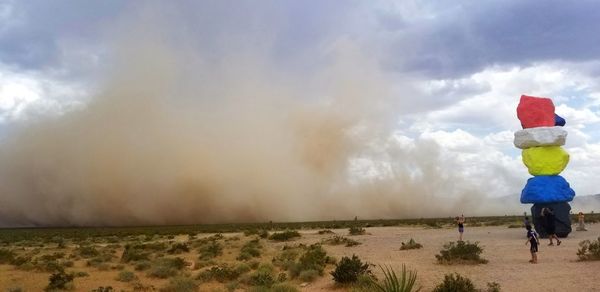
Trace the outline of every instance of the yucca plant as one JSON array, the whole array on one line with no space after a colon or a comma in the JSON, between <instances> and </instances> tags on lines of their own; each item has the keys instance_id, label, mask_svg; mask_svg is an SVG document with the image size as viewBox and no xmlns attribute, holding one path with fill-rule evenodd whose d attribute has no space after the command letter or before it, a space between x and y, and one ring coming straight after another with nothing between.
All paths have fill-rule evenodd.
<instances>
[{"instance_id":1,"label":"yucca plant","mask_svg":"<svg viewBox=\"0 0 600 292\"><path fill-rule=\"evenodd\" d=\"M399 279L394 270L386 266L385 267L379 266L382 271L383 271L384 277L383 281L380 283L373 279L372 282L372 286L375 291L388 292L416 292L422 289L415 286L417 277L417 271L407 270L404 264Z\"/></svg>"}]
</instances>

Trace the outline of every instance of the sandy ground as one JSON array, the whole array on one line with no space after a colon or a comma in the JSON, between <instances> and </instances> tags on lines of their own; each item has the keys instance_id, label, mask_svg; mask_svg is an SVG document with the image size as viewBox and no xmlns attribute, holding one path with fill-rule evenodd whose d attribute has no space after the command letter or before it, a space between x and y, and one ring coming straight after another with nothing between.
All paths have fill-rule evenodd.
<instances>
[{"instance_id":1,"label":"sandy ground","mask_svg":"<svg viewBox=\"0 0 600 292\"><path fill-rule=\"evenodd\" d=\"M352 238L361 242L361 245L350 248L339 246L326 246L329 252L338 258L355 254L362 259L374 264L388 265L399 271L403 264L418 271L418 284L428 291L443 280L444 274L457 272L472 279L477 287L486 287L486 282L496 282L500 284L503 291L600 291L600 262L578 262L576 254L579 241L586 239L596 239L600 234L600 224L588 225L588 232L572 232L560 246L547 246L548 240L542 238L539 254L539 264L534 265L528 262L530 258L529 247L525 245L525 229L501 227L466 227L464 240L477 241L484 247L483 257L490 262L482 265L458 265L450 266L437 264L435 256L446 242L457 240L458 232L454 229L429 229L405 227L386 227L368 228L370 235L354 236ZM334 289L331 280L325 276L302 291L328 291ZM406 241L411 238L424 245L423 249L400 251L401 242ZM311 242L309 236L304 236L302 241ZM345 233L347 230L335 230L339 233ZM378 270L377 275L381 274Z\"/></svg>"},{"instance_id":2,"label":"sandy ground","mask_svg":"<svg viewBox=\"0 0 600 292\"><path fill-rule=\"evenodd\" d=\"M458 234L455 229L429 229L421 227L376 227L367 229L368 235L350 236L363 244L354 247L334 246L324 245L329 254L339 259L343 256L357 255L363 260L376 265L387 265L399 271L403 264L418 271L418 285L422 286L424 291L429 291L442 280L445 274L457 272L473 280L476 285L481 288L485 287L487 282L496 282L500 284L503 291L600 291L600 262L578 262L576 252L580 241L586 239L594 239L600 236L600 224L588 225L588 232L572 232L569 238L564 239L562 246L547 246L548 240L542 239L539 255L540 264L534 265L529 263L529 247L525 245L525 230L521 228L509 228L505 226L489 227L466 227L464 240L477 241L484 247L483 257L489 260L489 264L477 265L441 265L436 262L435 256L446 242L457 240ZM24 291L42 291L48 280L48 273L43 273L19 271L8 265L0 265L0 291L6 291L11 287L22 287ZM101 285L111 285L117 292L122 289L131 291L131 287L124 283L114 281L117 271L100 271L86 268L84 262L76 263L74 270L87 270L91 276L76 279L76 291L89 291ZM344 291L345 289L334 287L331 276L327 275L302 288L302 291ZM304 230L302 238L286 244L305 243L310 245L332 235L319 235L314 231ZM401 242L411 238L424 245L423 249L400 251ZM266 254L266 258L270 257L286 243L268 242L270 252ZM155 287L161 287L168 281L147 278L140 275L146 284L151 284ZM215 284L202 284L199 291L212 291ZM347 235L347 229L332 230L341 235ZM228 252L223 256L234 258L235 254ZM382 273L375 267L376 276ZM195 255L186 255L192 260Z\"/></svg>"}]
</instances>

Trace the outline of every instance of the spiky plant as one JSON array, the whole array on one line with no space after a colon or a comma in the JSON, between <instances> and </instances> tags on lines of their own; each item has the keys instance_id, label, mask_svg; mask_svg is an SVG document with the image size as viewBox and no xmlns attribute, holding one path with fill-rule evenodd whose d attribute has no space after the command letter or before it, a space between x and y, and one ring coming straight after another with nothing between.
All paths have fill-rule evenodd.
<instances>
[{"instance_id":1,"label":"spiky plant","mask_svg":"<svg viewBox=\"0 0 600 292\"><path fill-rule=\"evenodd\" d=\"M407 270L405 265L403 265L400 277L397 276L394 270L386 266L385 267L379 266L382 271L383 271L384 277L383 281L380 283L375 280L372 280L372 285L375 291L388 292L417 292L422 289L415 286L417 277L417 271Z\"/></svg>"}]
</instances>

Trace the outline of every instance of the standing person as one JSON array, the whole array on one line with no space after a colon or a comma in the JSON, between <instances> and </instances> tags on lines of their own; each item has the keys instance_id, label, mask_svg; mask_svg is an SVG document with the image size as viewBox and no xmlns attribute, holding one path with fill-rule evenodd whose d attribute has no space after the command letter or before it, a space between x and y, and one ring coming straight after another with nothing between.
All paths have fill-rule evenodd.
<instances>
[{"instance_id":1,"label":"standing person","mask_svg":"<svg viewBox=\"0 0 600 292\"><path fill-rule=\"evenodd\" d=\"M556 220L554 214L550 208L542 208L541 215L543 217L544 227L548 236L550 241L549 246L554 246L553 239L556 239L558 247L561 243L561 242L558 238L555 233L556 224L555 222Z\"/></svg>"},{"instance_id":2,"label":"standing person","mask_svg":"<svg viewBox=\"0 0 600 292\"><path fill-rule=\"evenodd\" d=\"M527 231L527 237L526 246L529 242L530 246L531 257L530 263L537 264L537 256L539 241L537 233L533 230L531 225L527 225L526 227Z\"/></svg>"},{"instance_id":3,"label":"standing person","mask_svg":"<svg viewBox=\"0 0 600 292\"><path fill-rule=\"evenodd\" d=\"M526 217L525 215L524 220L524 227L527 229L528 226L531 227L531 224L527 215Z\"/></svg>"},{"instance_id":4,"label":"standing person","mask_svg":"<svg viewBox=\"0 0 600 292\"><path fill-rule=\"evenodd\" d=\"M578 222L579 224L577 228L577 231L587 231L587 229L585 227L584 218L584 214L581 212L579 212L578 215Z\"/></svg>"},{"instance_id":5,"label":"standing person","mask_svg":"<svg viewBox=\"0 0 600 292\"><path fill-rule=\"evenodd\" d=\"M458 225L459 237L459 241L461 241L463 240L464 224L465 220L464 215L463 213L460 217L455 217L455 220Z\"/></svg>"}]
</instances>

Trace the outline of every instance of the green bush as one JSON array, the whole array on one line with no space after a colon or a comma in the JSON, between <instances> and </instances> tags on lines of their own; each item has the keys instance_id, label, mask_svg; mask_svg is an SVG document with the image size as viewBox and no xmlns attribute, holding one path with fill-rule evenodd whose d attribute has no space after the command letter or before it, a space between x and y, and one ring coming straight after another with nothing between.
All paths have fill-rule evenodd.
<instances>
[{"instance_id":1,"label":"green bush","mask_svg":"<svg viewBox=\"0 0 600 292\"><path fill-rule=\"evenodd\" d=\"M177 275L179 271L185 267L185 261L181 258L162 258L156 260L153 264L148 273L148 276L158 278L168 278Z\"/></svg>"},{"instance_id":2,"label":"green bush","mask_svg":"<svg viewBox=\"0 0 600 292\"><path fill-rule=\"evenodd\" d=\"M229 282L230 281L235 280L240 276L240 272L236 270L224 265L225 266L216 266L204 271L200 272L197 277L197 279L203 282L207 282L213 280L215 280L221 283Z\"/></svg>"},{"instance_id":3,"label":"green bush","mask_svg":"<svg viewBox=\"0 0 600 292\"><path fill-rule=\"evenodd\" d=\"M269 291L272 292L299 292L299 290L295 287L287 283L277 283L279 284L274 284Z\"/></svg>"},{"instance_id":4,"label":"green bush","mask_svg":"<svg viewBox=\"0 0 600 292\"><path fill-rule=\"evenodd\" d=\"M467 278L463 277L457 273L453 274L446 274L442 283L438 284L434 289L433 292L478 292L471 280Z\"/></svg>"},{"instance_id":5,"label":"green bush","mask_svg":"<svg viewBox=\"0 0 600 292\"><path fill-rule=\"evenodd\" d=\"M422 248L422 246L421 244L416 242L415 240L411 238L407 243L402 242L402 244L400 248L400 250L418 249Z\"/></svg>"},{"instance_id":6,"label":"green bush","mask_svg":"<svg viewBox=\"0 0 600 292\"><path fill-rule=\"evenodd\" d=\"M447 243L436 257L439 263L446 264L484 264L488 262L488 261L480 257L480 254L484 251L478 244L478 242L473 243L461 241L457 242L451 242Z\"/></svg>"},{"instance_id":7,"label":"green bush","mask_svg":"<svg viewBox=\"0 0 600 292\"><path fill-rule=\"evenodd\" d=\"M314 244L309 246L308 246L298 260L298 262L293 264L289 269L290 273L293 278L298 277L301 272L308 270L313 270L317 271L321 276L327 263L328 263L332 260L327 255L325 250L318 244Z\"/></svg>"},{"instance_id":8,"label":"green bush","mask_svg":"<svg viewBox=\"0 0 600 292\"><path fill-rule=\"evenodd\" d=\"M60 270L50 275L49 280L49 284L46 286L45 291L63 290L67 290L71 288L72 288L74 276L73 274L67 274L64 270Z\"/></svg>"},{"instance_id":9,"label":"green bush","mask_svg":"<svg viewBox=\"0 0 600 292\"><path fill-rule=\"evenodd\" d=\"M577 252L577 255L580 261L600 260L600 236L598 239L594 241L586 240L582 241L579 243L579 247L580 247Z\"/></svg>"},{"instance_id":10,"label":"green bush","mask_svg":"<svg viewBox=\"0 0 600 292\"><path fill-rule=\"evenodd\" d=\"M189 252L189 248L187 244L185 243L174 243L167 251L167 253L172 254L178 254L185 253Z\"/></svg>"},{"instance_id":11,"label":"green bush","mask_svg":"<svg viewBox=\"0 0 600 292\"><path fill-rule=\"evenodd\" d=\"M85 258L92 258L97 256L101 254L100 253L94 246L80 246L74 251L82 257Z\"/></svg>"},{"instance_id":12,"label":"green bush","mask_svg":"<svg viewBox=\"0 0 600 292\"><path fill-rule=\"evenodd\" d=\"M275 283L275 279L274 278L273 273L265 270L258 270L255 272L250 276L248 284L254 286L270 287Z\"/></svg>"},{"instance_id":13,"label":"green bush","mask_svg":"<svg viewBox=\"0 0 600 292\"><path fill-rule=\"evenodd\" d=\"M116 279L117 281L124 282L130 282L138 278L136 276L133 272L129 271L120 271Z\"/></svg>"},{"instance_id":14,"label":"green bush","mask_svg":"<svg viewBox=\"0 0 600 292\"><path fill-rule=\"evenodd\" d=\"M355 283L361 275L371 275L370 266L368 263L364 263L355 255L353 255L352 258L347 257L343 257L340 261L336 266L335 270L330 273L333 277L334 281L341 284Z\"/></svg>"},{"instance_id":15,"label":"green bush","mask_svg":"<svg viewBox=\"0 0 600 292\"><path fill-rule=\"evenodd\" d=\"M200 246L199 250L198 250L200 255L198 259L205 260L206 260L214 258L223 254L222 253L223 248L221 244L217 241L208 241L208 242Z\"/></svg>"},{"instance_id":16,"label":"green bush","mask_svg":"<svg viewBox=\"0 0 600 292\"><path fill-rule=\"evenodd\" d=\"M259 240L258 239L254 239L245 243L240 250L240 253L236 260L248 260L252 258L259 257L260 257L261 253L260 249L262 248L262 247Z\"/></svg>"},{"instance_id":17,"label":"green bush","mask_svg":"<svg viewBox=\"0 0 600 292\"><path fill-rule=\"evenodd\" d=\"M2 248L1 250L0 248L0 264L8 264L12 262L15 256L16 256L14 252L10 250Z\"/></svg>"},{"instance_id":18,"label":"green bush","mask_svg":"<svg viewBox=\"0 0 600 292\"><path fill-rule=\"evenodd\" d=\"M149 269L152 265L150 261L146 260L140 260L142 261L135 262L134 267L135 270L138 271L143 271Z\"/></svg>"},{"instance_id":19,"label":"green bush","mask_svg":"<svg viewBox=\"0 0 600 292\"><path fill-rule=\"evenodd\" d=\"M317 278L320 276L319 272L315 270L305 270L299 273L298 279L299 279L303 282L312 282Z\"/></svg>"},{"instance_id":20,"label":"green bush","mask_svg":"<svg viewBox=\"0 0 600 292\"><path fill-rule=\"evenodd\" d=\"M269 237L270 240L279 241L287 241L291 239L301 237L301 236L297 231L293 230L287 230L287 231L276 233L271 234Z\"/></svg>"},{"instance_id":21,"label":"green bush","mask_svg":"<svg viewBox=\"0 0 600 292\"><path fill-rule=\"evenodd\" d=\"M349 229L349 235L362 235L366 234L366 230L363 228L359 226L351 226Z\"/></svg>"},{"instance_id":22,"label":"green bush","mask_svg":"<svg viewBox=\"0 0 600 292\"><path fill-rule=\"evenodd\" d=\"M406 269L405 265L402 266L402 271L399 279L398 277L393 269L386 267L384 268L380 266L380 267L384 274L384 278L382 283L377 282L372 276L371 279L371 286L372 290L382 292L406 292L419 291L420 289L415 286L417 277L417 272Z\"/></svg>"},{"instance_id":23,"label":"green bush","mask_svg":"<svg viewBox=\"0 0 600 292\"><path fill-rule=\"evenodd\" d=\"M134 245L126 244L125 248L121 257L121 261L127 263L133 261L137 261L148 260L149 258L150 253L149 252L145 252L139 245Z\"/></svg>"},{"instance_id":24,"label":"green bush","mask_svg":"<svg viewBox=\"0 0 600 292\"><path fill-rule=\"evenodd\" d=\"M192 279L188 277L177 277L170 279L169 283L164 287L160 289L160 291L165 292L191 292L198 291L198 284Z\"/></svg>"},{"instance_id":25,"label":"green bush","mask_svg":"<svg viewBox=\"0 0 600 292\"><path fill-rule=\"evenodd\" d=\"M298 249L284 249L283 251L272 259L272 263L276 266L281 268L284 270L288 270L295 262L299 255L299 253Z\"/></svg>"}]
</instances>

